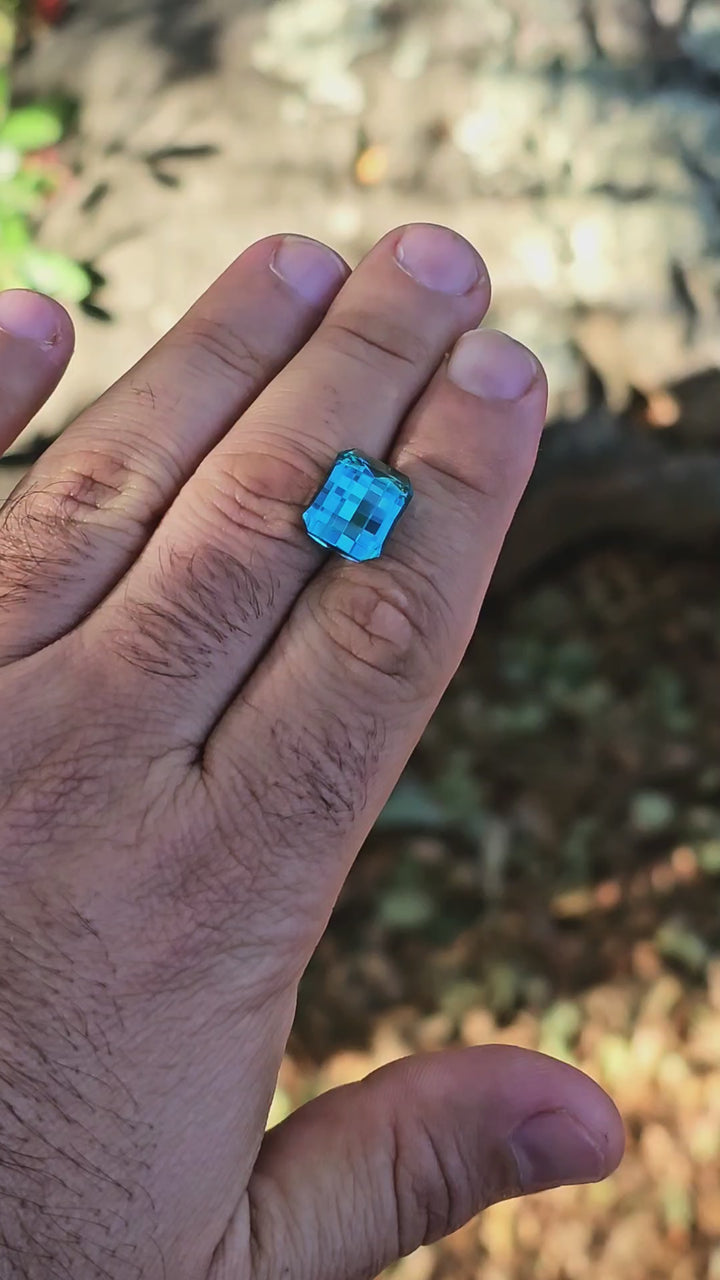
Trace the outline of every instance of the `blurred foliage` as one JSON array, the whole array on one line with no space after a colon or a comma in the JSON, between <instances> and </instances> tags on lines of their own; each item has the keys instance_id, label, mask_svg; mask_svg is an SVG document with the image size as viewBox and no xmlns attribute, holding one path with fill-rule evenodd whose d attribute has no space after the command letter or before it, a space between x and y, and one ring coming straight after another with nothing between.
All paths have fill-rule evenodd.
<instances>
[{"instance_id":1,"label":"blurred foliage","mask_svg":"<svg viewBox=\"0 0 720 1280\"><path fill-rule=\"evenodd\" d=\"M12 108L10 75L16 6L3 0L0 10L0 288L31 288L47 293L65 302L80 302L88 296L92 287L91 275L70 257L41 247L36 241L36 233L43 210L48 200L70 174L54 150L66 131L69 114L68 102L50 100Z\"/></svg>"}]
</instances>

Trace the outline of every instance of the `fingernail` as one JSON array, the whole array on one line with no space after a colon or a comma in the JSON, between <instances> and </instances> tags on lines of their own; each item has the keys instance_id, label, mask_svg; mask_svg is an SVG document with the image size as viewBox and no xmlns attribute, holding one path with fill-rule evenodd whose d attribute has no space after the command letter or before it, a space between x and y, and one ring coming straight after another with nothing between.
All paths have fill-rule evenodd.
<instances>
[{"instance_id":1,"label":"fingernail","mask_svg":"<svg viewBox=\"0 0 720 1280\"><path fill-rule=\"evenodd\" d=\"M511 1137L510 1144L517 1163L521 1189L526 1193L560 1185L598 1181L607 1173L606 1161L599 1144L582 1124L567 1112L560 1110L536 1114L518 1128Z\"/></svg>"},{"instance_id":2,"label":"fingernail","mask_svg":"<svg viewBox=\"0 0 720 1280\"><path fill-rule=\"evenodd\" d=\"M480 259L468 242L447 228L431 225L418 224L408 227L404 232L395 250L396 261L405 272L427 288L447 294L459 296L468 292L479 281L482 271Z\"/></svg>"},{"instance_id":3,"label":"fingernail","mask_svg":"<svg viewBox=\"0 0 720 1280\"><path fill-rule=\"evenodd\" d=\"M0 293L0 328L17 337L50 346L57 341L60 333L59 313L57 305L45 296L28 290L16 289Z\"/></svg>"},{"instance_id":4,"label":"fingernail","mask_svg":"<svg viewBox=\"0 0 720 1280\"><path fill-rule=\"evenodd\" d=\"M505 334L490 330L476 330L465 334L458 341L449 360L447 375L461 389L488 400L516 400L522 398L529 390L538 375L538 363L527 349Z\"/></svg>"},{"instance_id":5,"label":"fingernail","mask_svg":"<svg viewBox=\"0 0 720 1280\"><path fill-rule=\"evenodd\" d=\"M315 305L320 305L330 300L347 276L347 271L340 257L325 246L311 239L294 235L286 235L276 250L270 264L272 271L304 299Z\"/></svg>"}]
</instances>

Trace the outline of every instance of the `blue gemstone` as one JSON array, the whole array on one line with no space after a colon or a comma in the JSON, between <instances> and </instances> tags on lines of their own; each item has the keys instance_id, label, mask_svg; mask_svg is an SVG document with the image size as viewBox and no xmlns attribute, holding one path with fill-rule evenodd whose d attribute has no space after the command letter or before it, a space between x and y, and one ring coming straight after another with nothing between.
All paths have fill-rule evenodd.
<instances>
[{"instance_id":1,"label":"blue gemstone","mask_svg":"<svg viewBox=\"0 0 720 1280\"><path fill-rule=\"evenodd\" d=\"M392 528L412 498L412 486L405 476L390 467L355 450L347 450L338 455L325 483L303 515L308 535L321 545L352 561L367 561L378 557Z\"/></svg>"}]
</instances>

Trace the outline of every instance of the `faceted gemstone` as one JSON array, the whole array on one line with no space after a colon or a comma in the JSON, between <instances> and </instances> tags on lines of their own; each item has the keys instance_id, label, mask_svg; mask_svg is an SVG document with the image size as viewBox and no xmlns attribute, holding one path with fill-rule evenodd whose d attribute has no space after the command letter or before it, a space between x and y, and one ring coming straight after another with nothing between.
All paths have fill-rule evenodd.
<instances>
[{"instance_id":1,"label":"faceted gemstone","mask_svg":"<svg viewBox=\"0 0 720 1280\"><path fill-rule=\"evenodd\" d=\"M317 542L352 561L366 561L378 557L392 528L412 498L412 486L405 476L381 462L371 458L355 449L339 453L325 483L303 515L308 534Z\"/></svg>"}]
</instances>

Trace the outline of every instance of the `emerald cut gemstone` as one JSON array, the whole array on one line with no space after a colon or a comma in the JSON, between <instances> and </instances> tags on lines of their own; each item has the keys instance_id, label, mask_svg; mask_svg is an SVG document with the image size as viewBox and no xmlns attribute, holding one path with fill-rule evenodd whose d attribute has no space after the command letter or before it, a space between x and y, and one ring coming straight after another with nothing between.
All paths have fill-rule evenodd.
<instances>
[{"instance_id":1,"label":"emerald cut gemstone","mask_svg":"<svg viewBox=\"0 0 720 1280\"><path fill-rule=\"evenodd\" d=\"M308 534L321 545L352 561L367 561L378 557L392 528L411 500L413 491L409 480L402 473L356 450L348 450L339 453L323 486L302 515Z\"/></svg>"}]
</instances>

